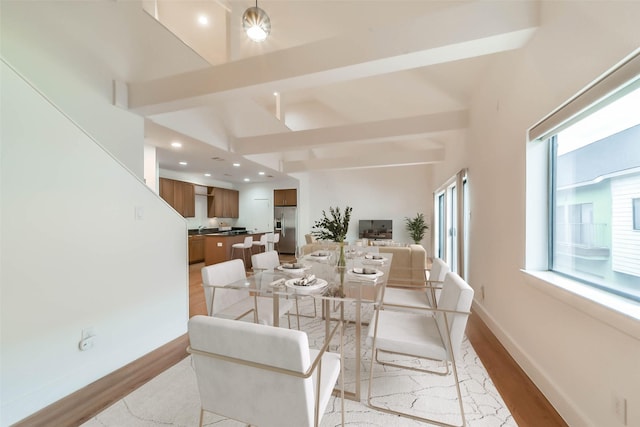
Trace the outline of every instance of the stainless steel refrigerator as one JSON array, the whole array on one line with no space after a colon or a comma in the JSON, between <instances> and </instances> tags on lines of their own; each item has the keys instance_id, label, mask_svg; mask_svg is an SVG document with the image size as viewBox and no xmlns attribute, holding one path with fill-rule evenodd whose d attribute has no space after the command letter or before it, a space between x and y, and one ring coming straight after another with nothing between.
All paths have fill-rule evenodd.
<instances>
[{"instance_id":1,"label":"stainless steel refrigerator","mask_svg":"<svg viewBox=\"0 0 640 427\"><path fill-rule=\"evenodd\" d=\"M278 249L280 253L289 254L295 254L296 245L297 211L297 207L274 207L274 233L280 233L280 240L278 244Z\"/></svg>"}]
</instances>

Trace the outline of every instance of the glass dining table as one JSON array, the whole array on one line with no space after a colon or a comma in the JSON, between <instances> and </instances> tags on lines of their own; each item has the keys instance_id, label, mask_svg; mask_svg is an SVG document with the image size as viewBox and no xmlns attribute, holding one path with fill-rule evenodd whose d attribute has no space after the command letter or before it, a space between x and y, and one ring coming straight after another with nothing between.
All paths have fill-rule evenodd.
<instances>
[{"instance_id":1,"label":"glass dining table","mask_svg":"<svg viewBox=\"0 0 640 427\"><path fill-rule=\"evenodd\" d=\"M355 343L362 343L362 305L367 304L377 304L382 300L392 261L392 254L371 254L355 250L345 250L346 267L342 268L337 267L338 251L320 250L307 255L294 263L284 263L274 269L258 271L244 279L219 287L229 289L243 289L253 295L273 297L274 326L279 327L279 305L281 299L313 298L322 302L322 315L325 322L325 337L329 335L331 321L351 322L355 324ZM345 391L345 397L359 402L361 394L361 368L362 346L357 344L354 346L355 372L354 391ZM354 319L345 319L345 307L353 307Z\"/></svg>"}]
</instances>

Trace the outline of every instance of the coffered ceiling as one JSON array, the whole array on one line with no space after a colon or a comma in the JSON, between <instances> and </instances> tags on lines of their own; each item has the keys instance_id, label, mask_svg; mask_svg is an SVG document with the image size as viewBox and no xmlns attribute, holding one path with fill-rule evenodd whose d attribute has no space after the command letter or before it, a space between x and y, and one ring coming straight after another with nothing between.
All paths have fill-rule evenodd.
<instances>
[{"instance_id":1,"label":"coffered ceiling","mask_svg":"<svg viewBox=\"0 0 640 427\"><path fill-rule=\"evenodd\" d=\"M44 27L56 31L112 69L113 78L121 83L118 95L127 102L123 107L146 118L146 143L156 146L160 168L198 174L211 173L214 178L237 183L248 176L253 181L283 178L290 173L318 170L379 167L440 162L447 157L447 144L463 137L469 122L468 107L477 83L496 57L525 45L539 24L537 2L471 1L264 0L257 3L271 17L272 33L264 43L249 42L241 28L241 13L256 2L240 0L161 0L157 1L72 2L41 2L37 12ZM184 143L181 149L170 148L170 142L178 140ZM242 171L229 165L234 162L242 163ZM197 23L206 15L207 25Z\"/></svg>"}]
</instances>

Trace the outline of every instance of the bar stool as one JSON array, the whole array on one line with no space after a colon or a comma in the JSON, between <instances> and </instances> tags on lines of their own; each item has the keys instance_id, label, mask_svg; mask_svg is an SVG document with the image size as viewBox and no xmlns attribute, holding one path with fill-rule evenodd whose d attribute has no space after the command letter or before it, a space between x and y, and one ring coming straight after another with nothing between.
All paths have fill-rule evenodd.
<instances>
[{"instance_id":1,"label":"bar stool","mask_svg":"<svg viewBox=\"0 0 640 427\"><path fill-rule=\"evenodd\" d=\"M276 251L279 252L278 247L279 247L280 233L269 233L267 242L271 244L271 249Z\"/></svg>"},{"instance_id":2,"label":"bar stool","mask_svg":"<svg viewBox=\"0 0 640 427\"><path fill-rule=\"evenodd\" d=\"M232 245L232 249L231 256L232 260L234 257L234 253L236 249L239 249L243 251L242 257L245 265L249 265L247 260L246 257L246 250L248 249L251 256L251 249L253 246L253 240L252 236L246 236L243 243L236 243Z\"/></svg>"},{"instance_id":3,"label":"bar stool","mask_svg":"<svg viewBox=\"0 0 640 427\"><path fill-rule=\"evenodd\" d=\"M263 234L258 241L253 241L251 245L256 246L258 247L258 252L264 252L266 251L267 241L267 234Z\"/></svg>"}]
</instances>

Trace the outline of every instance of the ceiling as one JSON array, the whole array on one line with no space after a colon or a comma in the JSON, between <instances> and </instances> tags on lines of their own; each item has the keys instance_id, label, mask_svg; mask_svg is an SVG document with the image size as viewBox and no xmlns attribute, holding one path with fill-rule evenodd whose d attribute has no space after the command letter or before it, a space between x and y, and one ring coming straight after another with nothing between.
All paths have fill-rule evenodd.
<instances>
[{"instance_id":1,"label":"ceiling","mask_svg":"<svg viewBox=\"0 0 640 427\"><path fill-rule=\"evenodd\" d=\"M102 63L119 83L118 96L124 107L145 117L145 143L156 146L160 168L199 175L209 172L212 178L229 182L259 182L288 178L288 174L315 170L365 168L442 162L446 157L448 144L463 138L469 122L468 108L478 82L495 58L525 45L539 24L537 2L471 1L264 0L257 3L271 17L272 35L263 43L249 42L241 27L242 12L256 2L240 0L187 0L127 1L117 0L113 2L20 2L19 8L31 8L30 22L38 22L39 29L53 31L77 49L84 49L89 58ZM208 17L208 25L197 24L200 14ZM179 140L183 146L177 150L169 144Z\"/></svg>"}]
</instances>

